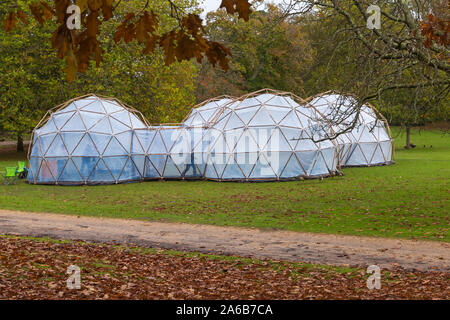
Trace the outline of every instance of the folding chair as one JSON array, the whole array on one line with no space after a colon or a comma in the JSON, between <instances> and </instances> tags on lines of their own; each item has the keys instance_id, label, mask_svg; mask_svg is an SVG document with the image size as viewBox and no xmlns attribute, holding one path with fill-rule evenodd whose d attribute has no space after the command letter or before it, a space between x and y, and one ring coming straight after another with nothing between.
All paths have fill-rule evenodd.
<instances>
[{"instance_id":1,"label":"folding chair","mask_svg":"<svg viewBox=\"0 0 450 320\"><path fill-rule=\"evenodd\" d=\"M18 165L17 167L16 174L17 174L19 179L23 179L26 178L28 171L28 170L25 166L25 162L18 161Z\"/></svg>"},{"instance_id":2,"label":"folding chair","mask_svg":"<svg viewBox=\"0 0 450 320\"><path fill-rule=\"evenodd\" d=\"M4 177L4 181L3 181L5 185L14 184L16 183L17 177L16 172L16 168L14 167L6 167L5 169L6 173Z\"/></svg>"}]
</instances>

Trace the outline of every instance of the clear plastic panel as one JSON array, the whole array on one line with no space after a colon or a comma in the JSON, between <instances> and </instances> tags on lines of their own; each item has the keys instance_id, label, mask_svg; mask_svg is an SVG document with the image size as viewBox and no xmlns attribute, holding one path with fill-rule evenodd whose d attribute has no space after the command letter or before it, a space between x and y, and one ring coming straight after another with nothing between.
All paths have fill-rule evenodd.
<instances>
[{"instance_id":1,"label":"clear plastic panel","mask_svg":"<svg viewBox=\"0 0 450 320\"><path fill-rule=\"evenodd\" d=\"M295 113L295 111L290 111L279 124L280 126L284 126L297 128L301 128L302 126L299 121Z\"/></svg>"},{"instance_id":2,"label":"clear plastic panel","mask_svg":"<svg viewBox=\"0 0 450 320\"><path fill-rule=\"evenodd\" d=\"M42 158L38 157L31 157L30 160L30 172L27 176L27 180L37 182L35 181L37 178L37 174L39 171L40 166L41 164Z\"/></svg>"},{"instance_id":3,"label":"clear plastic panel","mask_svg":"<svg viewBox=\"0 0 450 320\"><path fill-rule=\"evenodd\" d=\"M129 114L131 121L131 125L133 129L145 129L146 127L146 126L137 116L132 113Z\"/></svg>"},{"instance_id":4,"label":"clear plastic panel","mask_svg":"<svg viewBox=\"0 0 450 320\"><path fill-rule=\"evenodd\" d=\"M110 121L112 129L114 134L118 134L131 129L131 127L127 126L111 117L110 116Z\"/></svg>"},{"instance_id":5,"label":"clear plastic panel","mask_svg":"<svg viewBox=\"0 0 450 320\"><path fill-rule=\"evenodd\" d=\"M369 165L370 163L374 153L377 146L377 143L375 142L371 143L360 143L359 146L368 162Z\"/></svg>"},{"instance_id":6,"label":"clear plastic panel","mask_svg":"<svg viewBox=\"0 0 450 320\"><path fill-rule=\"evenodd\" d=\"M136 142L132 144L135 145L140 144L143 149L144 153L148 151L151 143L157 131L153 130L137 130L135 131L134 132L133 141L137 140L136 141Z\"/></svg>"},{"instance_id":7,"label":"clear plastic panel","mask_svg":"<svg viewBox=\"0 0 450 320\"><path fill-rule=\"evenodd\" d=\"M243 122L243 123L248 124L253 116L254 116L259 109L259 105L255 107L248 108L237 110L235 111L239 117Z\"/></svg>"},{"instance_id":8,"label":"clear plastic panel","mask_svg":"<svg viewBox=\"0 0 450 320\"><path fill-rule=\"evenodd\" d=\"M62 131L61 136L63 142L66 147L69 154L72 154L74 150L81 140L85 133L79 132L63 132Z\"/></svg>"},{"instance_id":9,"label":"clear plastic panel","mask_svg":"<svg viewBox=\"0 0 450 320\"><path fill-rule=\"evenodd\" d=\"M231 130L244 127L245 125L242 121L235 113L236 112L232 112L230 116L226 126L224 129L225 130Z\"/></svg>"},{"instance_id":10,"label":"clear plastic panel","mask_svg":"<svg viewBox=\"0 0 450 320\"><path fill-rule=\"evenodd\" d=\"M72 160L75 165L81 174L83 179L86 180L96 165L99 159L96 157L72 157Z\"/></svg>"},{"instance_id":11,"label":"clear plastic panel","mask_svg":"<svg viewBox=\"0 0 450 320\"><path fill-rule=\"evenodd\" d=\"M380 146L385 157L386 161L391 161L391 152L392 150L391 141L387 141L385 142L380 142Z\"/></svg>"},{"instance_id":12,"label":"clear plastic panel","mask_svg":"<svg viewBox=\"0 0 450 320\"><path fill-rule=\"evenodd\" d=\"M75 149L72 154L75 156L84 156L89 157L94 156L98 156L99 154L93 142L87 133L84 136L78 145Z\"/></svg>"},{"instance_id":13,"label":"clear plastic panel","mask_svg":"<svg viewBox=\"0 0 450 320\"><path fill-rule=\"evenodd\" d=\"M124 156L120 156L122 157L104 157L103 160L115 179L115 180L119 180L119 178L128 160L128 157Z\"/></svg>"},{"instance_id":14,"label":"clear plastic panel","mask_svg":"<svg viewBox=\"0 0 450 320\"><path fill-rule=\"evenodd\" d=\"M108 117L105 117L98 123L91 128L90 131L93 132L107 134L112 134L112 131L110 123Z\"/></svg>"},{"instance_id":15,"label":"clear plastic panel","mask_svg":"<svg viewBox=\"0 0 450 320\"><path fill-rule=\"evenodd\" d=\"M96 113L81 111L80 110L80 114L83 121L86 126L87 129L90 129L92 127L103 118L104 118L104 115Z\"/></svg>"},{"instance_id":16,"label":"clear plastic panel","mask_svg":"<svg viewBox=\"0 0 450 320\"><path fill-rule=\"evenodd\" d=\"M97 164L95 168L90 175L88 179L88 182L95 183L115 182L115 180L106 166L102 159L100 159Z\"/></svg>"},{"instance_id":17,"label":"clear plastic panel","mask_svg":"<svg viewBox=\"0 0 450 320\"><path fill-rule=\"evenodd\" d=\"M40 128L40 134L53 133L58 130L54 123L52 118L49 118L49 119L45 125Z\"/></svg>"},{"instance_id":18,"label":"clear plastic panel","mask_svg":"<svg viewBox=\"0 0 450 320\"><path fill-rule=\"evenodd\" d=\"M41 153L44 154L46 153L54 139L56 135L55 133L51 133L53 134L42 135L39 137L41 148Z\"/></svg>"},{"instance_id":19,"label":"clear plastic panel","mask_svg":"<svg viewBox=\"0 0 450 320\"><path fill-rule=\"evenodd\" d=\"M126 163L120 176L119 181L121 181L140 180L141 176L133 161L129 158L128 158Z\"/></svg>"},{"instance_id":20,"label":"clear plastic panel","mask_svg":"<svg viewBox=\"0 0 450 320\"><path fill-rule=\"evenodd\" d=\"M57 157L66 156L69 154L68 153L60 136L61 135L57 135L53 141L51 145L48 149L45 155L47 157Z\"/></svg>"},{"instance_id":21,"label":"clear plastic panel","mask_svg":"<svg viewBox=\"0 0 450 320\"><path fill-rule=\"evenodd\" d=\"M120 134L118 134L114 137L120 142L121 145L126 151L131 153L132 135L132 131L128 131Z\"/></svg>"},{"instance_id":22,"label":"clear plastic panel","mask_svg":"<svg viewBox=\"0 0 450 320\"><path fill-rule=\"evenodd\" d=\"M130 113L126 110L121 110L123 111L116 112L112 114L111 113L111 117L119 121L125 125L131 127L132 127L131 120L129 114Z\"/></svg>"},{"instance_id":23,"label":"clear plastic panel","mask_svg":"<svg viewBox=\"0 0 450 320\"><path fill-rule=\"evenodd\" d=\"M65 167L59 178L59 182L70 182L72 183L77 182L82 183L83 179L77 169L73 162L69 159L67 162Z\"/></svg>"},{"instance_id":24,"label":"clear plastic panel","mask_svg":"<svg viewBox=\"0 0 450 320\"><path fill-rule=\"evenodd\" d=\"M44 154L41 152L41 148L40 144L39 139L36 135L34 141L32 148L31 155L32 156L41 156Z\"/></svg>"},{"instance_id":25,"label":"clear plastic panel","mask_svg":"<svg viewBox=\"0 0 450 320\"><path fill-rule=\"evenodd\" d=\"M75 103L78 109L81 109L85 107L89 104L94 102L96 98L92 97L88 98L87 98L75 101L74 103Z\"/></svg>"},{"instance_id":26,"label":"clear plastic panel","mask_svg":"<svg viewBox=\"0 0 450 320\"><path fill-rule=\"evenodd\" d=\"M316 158L316 155L317 151L303 151L301 152L295 152L295 153L300 164L306 173L306 175L310 175L312 167Z\"/></svg>"},{"instance_id":27,"label":"clear plastic panel","mask_svg":"<svg viewBox=\"0 0 450 320\"><path fill-rule=\"evenodd\" d=\"M82 120L79 114L77 113L75 113L66 123L61 130L64 131L86 131L86 129Z\"/></svg>"},{"instance_id":28,"label":"clear plastic panel","mask_svg":"<svg viewBox=\"0 0 450 320\"><path fill-rule=\"evenodd\" d=\"M160 178L161 176L160 174L155 168L151 161L146 157L145 164L144 178ZM165 157L164 155L163 157Z\"/></svg>"},{"instance_id":29,"label":"clear plastic panel","mask_svg":"<svg viewBox=\"0 0 450 320\"><path fill-rule=\"evenodd\" d=\"M360 148L359 144L353 144L350 152L349 157L347 160L346 165L353 166L366 165L368 164Z\"/></svg>"},{"instance_id":30,"label":"clear plastic panel","mask_svg":"<svg viewBox=\"0 0 450 320\"><path fill-rule=\"evenodd\" d=\"M234 156L231 156L223 173L222 178L223 179L245 179L245 177L242 171L239 166L238 166L234 160Z\"/></svg>"},{"instance_id":31,"label":"clear plastic panel","mask_svg":"<svg viewBox=\"0 0 450 320\"><path fill-rule=\"evenodd\" d=\"M175 164L170 155L167 159L166 165L164 171L164 177L171 178L176 178L181 177L181 173L177 166Z\"/></svg>"},{"instance_id":32,"label":"clear plastic panel","mask_svg":"<svg viewBox=\"0 0 450 320\"><path fill-rule=\"evenodd\" d=\"M52 175L52 171L54 171L57 171L57 167L56 168L56 170L55 170L55 166L57 166L57 164L57 162L53 160L49 163L48 161L44 160L43 159L38 175L37 182L40 183L44 183L55 182L54 176Z\"/></svg>"},{"instance_id":33,"label":"clear plastic panel","mask_svg":"<svg viewBox=\"0 0 450 320\"><path fill-rule=\"evenodd\" d=\"M52 116L53 120L56 125L58 129L61 129L68 120L73 116L74 112L69 112L67 113L57 113L53 115Z\"/></svg>"},{"instance_id":34,"label":"clear plastic panel","mask_svg":"<svg viewBox=\"0 0 450 320\"><path fill-rule=\"evenodd\" d=\"M105 150L106 147L111 139L111 136L106 134L92 133L88 133L93 141L95 146L100 154L103 154Z\"/></svg>"},{"instance_id":35,"label":"clear plastic panel","mask_svg":"<svg viewBox=\"0 0 450 320\"><path fill-rule=\"evenodd\" d=\"M275 122L277 125L290 111L290 109L286 108L282 108L271 106L266 105L265 107L268 112Z\"/></svg>"},{"instance_id":36,"label":"clear plastic panel","mask_svg":"<svg viewBox=\"0 0 450 320\"><path fill-rule=\"evenodd\" d=\"M112 137L111 141L110 142L106 148L103 154L105 156L113 156L128 155L128 153L117 140L115 137Z\"/></svg>"},{"instance_id":37,"label":"clear plastic panel","mask_svg":"<svg viewBox=\"0 0 450 320\"><path fill-rule=\"evenodd\" d=\"M239 138L234 150L236 152L256 152L260 151L257 143L253 135L249 129L243 129L242 134Z\"/></svg>"},{"instance_id":38,"label":"clear plastic panel","mask_svg":"<svg viewBox=\"0 0 450 320\"><path fill-rule=\"evenodd\" d=\"M311 176L322 175L328 175L329 173L325 160L321 152L320 151L317 153L317 157L314 165L310 173Z\"/></svg>"},{"instance_id":39,"label":"clear plastic panel","mask_svg":"<svg viewBox=\"0 0 450 320\"><path fill-rule=\"evenodd\" d=\"M292 178L305 175L305 173L299 164L297 160L297 159L293 153L285 153L290 157L280 176L282 178Z\"/></svg>"},{"instance_id":40,"label":"clear plastic panel","mask_svg":"<svg viewBox=\"0 0 450 320\"><path fill-rule=\"evenodd\" d=\"M167 156L165 155L149 155L149 157L148 158L158 172L160 176L163 176L164 169Z\"/></svg>"},{"instance_id":41,"label":"clear plastic panel","mask_svg":"<svg viewBox=\"0 0 450 320\"><path fill-rule=\"evenodd\" d=\"M111 102L103 100L101 102L105 109L107 113L112 113L114 112L123 110L123 107L119 106L116 102L111 101Z\"/></svg>"},{"instance_id":42,"label":"clear plastic panel","mask_svg":"<svg viewBox=\"0 0 450 320\"><path fill-rule=\"evenodd\" d=\"M371 160L371 164L381 164L386 162L386 161L383 154L381 150L381 146L379 145L377 145L377 147Z\"/></svg>"},{"instance_id":43,"label":"clear plastic panel","mask_svg":"<svg viewBox=\"0 0 450 320\"><path fill-rule=\"evenodd\" d=\"M274 172L269 164L269 162L265 156L264 153L260 152L258 159L250 175L250 178L259 179L266 179L264 178L271 179L276 178L276 176Z\"/></svg>"},{"instance_id":44,"label":"clear plastic panel","mask_svg":"<svg viewBox=\"0 0 450 320\"><path fill-rule=\"evenodd\" d=\"M268 113L265 109L264 107L261 107L250 121L248 125L251 126L260 126L275 125L275 123Z\"/></svg>"},{"instance_id":45,"label":"clear plastic panel","mask_svg":"<svg viewBox=\"0 0 450 320\"><path fill-rule=\"evenodd\" d=\"M167 153L165 146L162 139L159 130L155 135L155 136L151 145L148 151L149 154L163 154Z\"/></svg>"},{"instance_id":46,"label":"clear plastic panel","mask_svg":"<svg viewBox=\"0 0 450 320\"><path fill-rule=\"evenodd\" d=\"M336 170L337 161L336 161L335 157L336 153L335 152L335 148L325 148L327 149L322 149L321 151L326 163L327 168L331 171L335 172Z\"/></svg>"},{"instance_id":47,"label":"clear plastic panel","mask_svg":"<svg viewBox=\"0 0 450 320\"><path fill-rule=\"evenodd\" d=\"M89 104L82 108L83 111L88 111L95 112L103 114L107 113L106 112L103 106L99 100L97 100Z\"/></svg>"},{"instance_id":48,"label":"clear plastic panel","mask_svg":"<svg viewBox=\"0 0 450 320\"><path fill-rule=\"evenodd\" d=\"M133 155L132 154L131 159L136 167L140 176L140 177L144 177L145 161L146 158L145 155Z\"/></svg>"},{"instance_id":49,"label":"clear plastic panel","mask_svg":"<svg viewBox=\"0 0 450 320\"><path fill-rule=\"evenodd\" d=\"M268 153L269 161L275 173L278 177L280 177L287 163L292 155L292 152L270 152L272 153ZM299 166L297 162L297 167Z\"/></svg>"}]
</instances>

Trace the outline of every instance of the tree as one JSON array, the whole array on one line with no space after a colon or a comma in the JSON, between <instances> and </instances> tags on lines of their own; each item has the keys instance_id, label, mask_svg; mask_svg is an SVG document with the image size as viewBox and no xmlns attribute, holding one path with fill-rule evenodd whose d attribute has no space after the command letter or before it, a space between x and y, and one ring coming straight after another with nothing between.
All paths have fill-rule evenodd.
<instances>
[{"instance_id":1,"label":"tree","mask_svg":"<svg viewBox=\"0 0 450 320\"><path fill-rule=\"evenodd\" d=\"M189 61L176 62L166 67L162 49L156 49L153 53L144 56L138 43L123 43L115 44L113 30L120 22L116 20L105 26L99 40L104 50L102 68L96 68L95 63L84 73L71 83L65 82L64 63L56 55L48 39L56 26L55 22L49 22L42 27L35 21L30 20L28 24L21 24L8 33L0 28L0 127L15 134L18 140L17 149L22 151L24 136L29 134L47 110L71 98L88 93L95 93L116 97L143 112L150 121L155 123L180 121L194 104L194 85L196 70L193 62ZM154 1L152 9L160 14L162 33L176 25L176 20L169 16L170 7L165 0ZM116 11L118 16L123 15L126 10L133 10L138 7L140 0L129 0L125 6ZM195 5L191 0L181 1L177 2L183 5ZM5 13L3 2L0 6L0 15ZM27 12L27 2L23 1L23 11Z\"/></svg>"},{"instance_id":2,"label":"tree","mask_svg":"<svg viewBox=\"0 0 450 320\"><path fill-rule=\"evenodd\" d=\"M280 90L291 91L298 94L303 94L302 87L302 75L308 68L312 61L311 51L299 26L284 20L278 7L269 5L265 11L256 11L250 15L249 21L245 22L227 14L223 11L212 12L207 15L207 24L205 29L212 39L222 43L229 48L233 56L228 73L224 73L219 70L212 70L206 65L202 65L199 76L199 90L214 91L218 91L222 94L236 95L235 92L239 93L257 90L266 87L276 88Z\"/></svg>"},{"instance_id":3,"label":"tree","mask_svg":"<svg viewBox=\"0 0 450 320\"><path fill-rule=\"evenodd\" d=\"M118 7L125 5L125 1L117 0L35 0L28 5L32 17L42 25L49 20L56 20L57 27L52 36L52 45L57 53L57 57L66 61L65 73L69 82L74 80L78 72L84 73L89 67L91 61L95 61L98 66L102 62L104 50L98 38L102 27L106 21L113 21L119 18L116 14ZM190 60L194 58L200 63L205 56L213 65L219 64L224 70L228 69L228 58L231 54L225 46L206 37L202 25L202 19L194 12L195 8L182 6L171 0L166 0L170 7L170 16L177 20L178 25L171 29L161 33L159 28L160 16L149 8L150 0L141 0L142 7L137 11L130 11L121 18L121 23L116 29L114 39L116 43L122 41L129 43L134 40L143 46L143 54L150 54L158 47L164 50L166 66L176 61ZM29 16L21 6L16 6L23 1L6 0L9 11L4 21L4 28L8 32L17 27L18 21L26 24ZM231 14L237 13L241 19L247 20L251 10L247 0L223 0L221 7L225 7L227 12ZM71 15L79 9L80 29L69 26L68 19L76 19ZM73 9L73 4L77 4L77 9Z\"/></svg>"},{"instance_id":4,"label":"tree","mask_svg":"<svg viewBox=\"0 0 450 320\"><path fill-rule=\"evenodd\" d=\"M24 151L23 138L34 126L48 107L54 105L59 99L60 91L53 89L58 87L60 82L63 78L61 61L56 58L47 39L51 32L51 26L46 26L42 28L38 28L36 23L32 21L28 24L19 26L13 31L8 33L0 29L0 125L6 130L17 135L17 151ZM5 12L5 5L3 2L0 6L0 13Z\"/></svg>"},{"instance_id":5,"label":"tree","mask_svg":"<svg viewBox=\"0 0 450 320\"><path fill-rule=\"evenodd\" d=\"M352 93L360 98L355 108L356 113L364 102L371 101L380 106L385 110L390 110L398 106L398 100L386 98L396 92L404 92L402 104L406 124L411 122L406 118L418 118L417 110L426 110L425 114L433 114L436 107L448 108L448 94L450 89L449 44L448 36L449 26L448 11L443 1L405 1L401 0L381 1L334 0L328 1L293 0L285 9L285 16L295 20L308 14L315 19L319 19L333 28L326 34L333 36L332 47L327 48L334 60L331 64L342 63L342 68L322 68L333 82L336 90ZM374 13L367 10L372 4L380 7L381 29L367 27L367 22ZM340 77L336 77L336 70L341 70ZM350 130L356 123L348 128Z\"/></svg>"}]
</instances>

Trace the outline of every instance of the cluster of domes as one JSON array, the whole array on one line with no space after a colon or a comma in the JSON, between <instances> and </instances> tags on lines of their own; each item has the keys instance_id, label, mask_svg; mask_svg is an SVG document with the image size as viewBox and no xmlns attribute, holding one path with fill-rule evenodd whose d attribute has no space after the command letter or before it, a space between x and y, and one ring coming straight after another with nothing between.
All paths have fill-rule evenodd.
<instances>
[{"instance_id":1,"label":"cluster of domes","mask_svg":"<svg viewBox=\"0 0 450 320\"><path fill-rule=\"evenodd\" d=\"M332 175L342 166L361 166L390 164L392 155L392 143L387 122L372 106L367 104L353 110L356 100L350 96L327 93L316 96L306 101L292 94L265 89L239 98L224 96L206 101L193 109L181 124L176 126L167 125L151 126L140 113L115 99L91 95L74 99L48 112L34 131L29 156L31 171L27 178L29 183L42 184L108 184L153 179L184 179L189 178L219 180L256 181L285 180L320 177ZM351 124L353 129L339 135L335 134ZM345 117L345 121L335 122L336 117Z\"/></svg>"}]
</instances>

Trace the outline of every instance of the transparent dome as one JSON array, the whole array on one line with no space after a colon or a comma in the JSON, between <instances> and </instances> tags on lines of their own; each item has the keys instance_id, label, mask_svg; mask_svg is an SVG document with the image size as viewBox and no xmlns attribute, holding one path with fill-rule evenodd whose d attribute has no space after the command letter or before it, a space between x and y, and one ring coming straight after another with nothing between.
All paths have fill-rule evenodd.
<instances>
[{"instance_id":1,"label":"transparent dome","mask_svg":"<svg viewBox=\"0 0 450 320\"><path fill-rule=\"evenodd\" d=\"M359 107L357 100L349 95L344 95L333 93L324 93L310 99L309 103L322 113L332 125L334 132L342 132L355 122L355 115L359 113L355 126L349 131L338 136L336 140L339 146L339 156L341 166L364 166L385 164L389 164L392 160L392 141L390 137L387 121L376 110L373 106L367 103Z\"/></svg>"},{"instance_id":2,"label":"transparent dome","mask_svg":"<svg viewBox=\"0 0 450 320\"><path fill-rule=\"evenodd\" d=\"M131 156L137 147L132 141L133 129L147 128L145 122L139 118L139 115L116 100L89 95L68 102L47 114L45 123L34 130L30 159L31 174L27 175L29 182L35 183L66 184L86 184L115 183L133 180L139 180L141 177Z\"/></svg>"}]
</instances>

